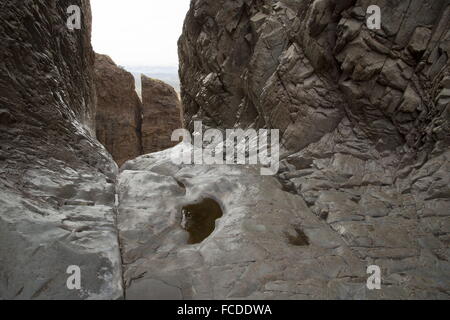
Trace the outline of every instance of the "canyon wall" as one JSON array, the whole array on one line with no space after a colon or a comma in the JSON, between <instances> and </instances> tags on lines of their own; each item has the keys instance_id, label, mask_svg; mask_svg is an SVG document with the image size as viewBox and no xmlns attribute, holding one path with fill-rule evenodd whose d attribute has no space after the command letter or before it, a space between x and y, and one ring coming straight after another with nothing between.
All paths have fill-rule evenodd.
<instances>
[{"instance_id":1,"label":"canyon wall","mask_svg":"<svg viewBox=\"0 0 450 320\"><path fill-rule=\"evenodd\" d=\"M0 36L2 40L0 46L0 241L0 299L116 299L122 297L121 262L114 219L114 201L117 166L108 153L95 138L95 124L94 55L90 44L91 16L89 1L81 0L50 0L46 1L0 1ZM66 25L68 17L67 10L70 5L80 6L82 14L81 29L69 30ZM82 290L71 290L67 285L67 281L72 272L70 266L80 266Z\"/></svg>"},{"instance_id":2,"label":"canyon wall","mask_svg":"<svg viewBox=\"0 0 450 320\"><path fill-rule=\"evenodd\" d=\"M448 299L450 295L450 140L449 1L283 0L192 0L179 44L184 123L192 131L193 121L201 119L206 126L225 129L234 127L279 128L282 134L282 157L277 177L261 176L258 165L185 165L172 161L183 156L183 144L125 162L119 174L116 163L95 137L95 106L99 97L99 136L108 147L108 136L117 134L108 124L119 122L122 128L139 129L132 86L128 84L127 76L106 57L101 66L107 68L95 94L94 55L90 43L91 18L88 0L50 0L45 2L1 1L0 47L0 299L329 299ZM172 90L158 81L143 78L143 104L141 119L142 152L169 147L170 129L177 128L178 103ZM372 4L381 6L382 30L367 30L365 9ZM82 10L82 30L69 30L66 25L68 6L77 4ZM380 291L367 288L367 266L380 266L382 279ZM67 285L71 267L80 267L81 288L73 290ZM216 219L203 219L212 212L221 211ZM129 97L114 97L113 87ZM202 240L191 242L200 235Z\"/></svg>"},{"instance_id":3,"label":"canyon wall","mask_svg":"<svg viewBox=\"0 0 450 320\"><path fill-rule=\"evenodd\" d=\"M111 58L105 55L96 54L95 71L95 84L97 95L96 122L96 132L98 140L102 143L111 154L119 167L127 161L135 158L140 155L160 151L176 145L170 140L173 131L182 127L181 114L181 105L178 95L172 87L164 82L141 75L141 84L142 102L135 90L135 81L133 75L115 64Z\"/></svg>"},{"instance_id":4,"label":"canyon wall","mask_svg":"<svg viewBox=\"0 0 450 320\"><path fill-rule=\"evenodd\" d=\"M413 0L395 2L358 0L339 1L329 0L305 1L275 0L257 1L217 1L199 0L192 2L179 43L181 90L187 127L192 128L193 119L202 119L207 125L226 128L251 126L278 128L283 134L283 143L288 151L298 151L336 128L345 116L353 122L361 131L382 148L392 149L403 145L416 148L439 141L449 141L447 100L448 96L449 16L448 0L429 1ZM381 30L369 30L366 25L366 10L371 5L379 5L381 9Z\"/></svg>"},{"instance_id":5,"label":"canyon wall","mask_svg":"<svg viewBox=\"0 0 450 320\"><path fill-rule=\"evenodd\" d=\"M141 79L142 87L142 99L143 103L142 112L142 149L144 154L160 151L174 146L176 143L171 141L172 132L177 129L182 128L181 113L181 104L177 94L171 86L159 80L153 79L142 75Z\"/></svg>"},{"instance_id":6,"label":"canyon wall","mask_svg":"<svg viewBox=\"0 0 450 320\"><path fill-rule=\"evenodd\" d=\"M141 103L139 98L135 90L135 84L132 74L117 66L109 56L96 54L95 65L95 84L97 95L96 122L96 132L97 138L106 148L111 154L117 163L119 167L126 161L134 158L142 154L141 129L142 118Z\"/></svg>"},{"instance_id":7,"label":"canyon wall","mask_svg":"<svg viewBox=\"0 0 450 320\"><path fill-rule=\"evenodd\" d=\"M245 291L226 291L222 297L260 297L278 293L285 297L316 297L328 293L334 298L352 297L377 298L449 298L450 243L450 67L450 0L373 1L359 0L337 1L332 0L294 1L289 0L231 1L192 0L179 43L181 91L186 127L193 131L193 121L202 120L206 126L221 128L280 128L282 156L278 178L284 190L305 202L307 208L299 209L302 215L315 214L340 238L356 260L353 271L335 271L353 279L353 285L341 283L335 296L331 291L315 290L326 275L310 274L309 280L301 280L301 269L297 275L273 274L268 269L250 281ZM380 266L383 276L383 288L378 291L367 290L358 276L370 265ZM365 22L372 14L366 14L369 5L378 5L381 10L381 30L369 30ZM251 227L268 233L270 222L261 220ZM250 272L255 265L248 261L238 265ZM320 229L310 230L306 227L305 234L312 239ZM307 217L300 218L299 225L309 225ZM234 248L244 248L246 241L234 244ZM230 266L227 273L233 273L238 266ZM226 204L228 198L225 194L220 199ZM335 263L327 258L324 266ZM350 259L338 254L335 259ZM281 204L276 200L274 211Z\"/></svg>"}]
</instances>

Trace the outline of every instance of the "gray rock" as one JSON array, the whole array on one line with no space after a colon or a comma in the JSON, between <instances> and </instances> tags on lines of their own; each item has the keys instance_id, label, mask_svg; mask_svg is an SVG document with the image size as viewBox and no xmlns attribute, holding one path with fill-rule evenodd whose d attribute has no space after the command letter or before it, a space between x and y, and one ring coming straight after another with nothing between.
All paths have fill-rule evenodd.
<instances>
[{"instance_id":1,"label":"gray rock","mask_svg":"<svg viewBox=\"0 0 450 320\"><path fill-rule=\"evenodd\" d=\"M111 157L95 138L95 93L93 85L93 70L94 56L90 42L91 16L89 2L79 0L71 1L60 0L47 2L24 2L19 6L14 2L2 2L0 36L2 40L0 55L0 87L2 108L0 112L0 141L2 158L0 164L0 299L120 299L123 295L120 255L115 222L114 200L115 190L114 182L118 169ZM83 11L82 31L70 31L66 26L67 17L66 12L70 5L79 5ZM70 274L65 273L71 265L79 266L81 271L81 290L69 290L66 284Z\"/></svg>"},{"instance_id":2,"label":"gray rock","mask_svg":"<svg viewBox=\"0 0 450 320\"><path fill-rule=\"evenodd\" d=\"M197 119L210 128L280 128L282 155L279 177L260 176L259 166L175 165L170 156L180 156L181 145L125 162L120 173L111 157L95 138L93 70L94 57L90 43L90 11L87 1L60 1L51 5L25 3L20 9L8 2L2 8L0 34L2 38L0 85L2 106L0 110L0 299L261 299L448 299L450 294L450 175L449 38L450 4L449 0L371 1L214 0L193 0L179 44L181 91L186 127L192 130ZM70 32L65 27L67 6L75 4L83 7L84 31ZM382 30L368 30L365 23L366 7L374 3L382 8ZM382 271L382 290L367 290L367 266L378 265ZM80 266L82 290L67 290L67 268L73 264ZM19 19L33 18L32 27L18 23Z\"/></svg>"},{"instance_id":3,"label":"gray rock","mask_svg":"<svg viewBox=\"0 0 450 320\"><path fill-rule=\"evenodd\" d=\"M118 188L120 200L118 219L124 264L124 280L126 284L126 297L130 299L159 299L167 297L189 299L222 299L243 298L254 299L269 298L278 299L283 298L336 299L341 297L338 288L345 285L348 298L365 297L365 265L327 224L318 219L301 198L283 191L276 178L260 176L258 169L247 166L187 166L173 168L168 155L177 150L179 146L151 156L144 156L126 164L126 170L120 174ZM223 216L216 221L215 229L209 237L197 244L189 244L187 231L182 228L182 207L205 198L214 199L222 208ZM333 289L324 290L326 284Z\"/></svg>"}]
</instances>

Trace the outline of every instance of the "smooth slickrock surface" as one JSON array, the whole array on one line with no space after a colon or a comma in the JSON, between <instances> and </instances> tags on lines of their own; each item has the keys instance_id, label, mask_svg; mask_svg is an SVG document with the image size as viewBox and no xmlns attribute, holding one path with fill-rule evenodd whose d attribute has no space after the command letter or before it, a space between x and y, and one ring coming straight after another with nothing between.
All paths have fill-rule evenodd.
<instances>
[{"instance_id":1,"label":"smooth slickrock surface","mask_svg":"<svg viewBox=\"0 0 450 320\"><path fill-rule=\"evenodd\" d=\"M141 132L142 114L140 100L135 90L134 78L132 74L117 66L109 56L96 54L95 65L95 84L97 96L96 117L96 134L98 139L106 148L111 154L119 167L125 162L142 154Z\"/></svg>"},{"instance_id":2,"label":"smooth slickrock surface","mask_svg":"<svg viewBox=\"0 0 450 320\"><path fill-rule=\"evenodd\" d=\"M241 166L176 166L170 159L172 152L178 153L181 145L171 149L138 158L125 164L119 180L118 227L123 248L124 278L128 299L352 299L401 299L422 298L447 299L449 265L446 238L434 233L448 221L444 212L446 204L440 201L423 202L423 211L416 213L414 200L409 196L385 188L365 187L321 191L315 206L309 207L303 198L285 191L275 177L262 177L256 168ZM199 244L189 244L189 233L184 229L182 208L199 202L203 199L215 199L222 208L223 216L217 219L214 232ZM383 289L371 291L366 288L366 268L373 263L383 269ZM311 177L310 183L333 184L334 180L316 180ZM347 170L356 169L353 162L348 158ZM441 218L432 212L441 208ZM331 174L331 170L316 173ZM327 219L320 218L327 212Z\"/></svg>"},{"instance_id":3,"label":"smooth slickrock surface","mask_svg":"<svg viewBox=\"0 0 450 320\"><path fill-rule=\"evenodd\" d=\"M262 177L255 168L224 166L174 166L169 158L173 149L165 151L144 156L126 163L120 176L118 189L120 202L118 218L124 263L124 280L127 287L125 296L129 299L153 299L168 298L175 299L278 298L364 298L367 294L365 290L365 266L330 227L314 215L301 198L281 190L281 184L273 177ZM222 206L223 216L217 220L214 232L200 244L188 245L189 233L182 228L182 207L206 198L213 198ZM297 238L296 229L304 233L309 241L305 245L297 246L290 243L290 238ZM181 147L176 145L175 152Z\"/></svg>"},{"instance_id":4,"label":"smooth slickrock surface","mask_svg":"<svg viewBox=\"0 0 450 320\"><path fill-rule=\"evenodd\" d=\"M142 99L143 103L142 110L142 127L141 131L142 139L142 150L144 154L160 151L174 146L177 143L171 141L172 132L177 129L182 128L181 113L181 105L177 94L171 86L159 80L153 79L141 74Z\"/></svg>"},{"instance_id":5,"label":"smooth slickrock surface","mask_svg":"<svg viewBox=\"0 0 450 320\"><path fill-rule=\"evenodd\" d=\"M1 1L0 20L0 62L0 290L0 299L116 299L122 297L121 263L114 220L114 204L116 165L108 153L95 138L94 116L95 94L93 87L93 73L94 55L90 42L91 15L88 1L51 0L47 1ZM69 31L66 26L67 8L71 5L79 5L83 13L82 30ZM67 268L71 265L78 265L81 269L81 290L69 291L66 286Z\"/></svg>"}]
</instances>

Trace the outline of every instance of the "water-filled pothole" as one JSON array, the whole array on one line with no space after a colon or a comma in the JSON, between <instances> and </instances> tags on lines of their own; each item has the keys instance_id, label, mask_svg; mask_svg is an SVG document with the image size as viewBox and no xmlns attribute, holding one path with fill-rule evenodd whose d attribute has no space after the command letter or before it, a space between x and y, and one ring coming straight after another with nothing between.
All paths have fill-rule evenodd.
<instances>
[{"instance_id":1,"label":"water-filled pothole","mask_svg":"<svg viewBox=\"0 0 450 320\"><path fill-rule=\"evenodd\" d=\"M195 244L200 243L210 235L215 230L215 220L221 218L223 214L220 206L214 199L206 198L197 203L188 205L182 208L182 226L189 234L188 244Z\"/></svg>"},{"instance_id":2,"label":"water-filled pothole","mask_svg":"<svg viewBox=\"0 0 450 320\"><path fill-rule=\"evenodd\" d=\"M309 241L308 237L306 235L300 227L294 227L296 234L297 235L291 235L290 233L286 233L286 236L290 244L296 246L307 246L310 244Z\"/></svg>"}]
</instances>

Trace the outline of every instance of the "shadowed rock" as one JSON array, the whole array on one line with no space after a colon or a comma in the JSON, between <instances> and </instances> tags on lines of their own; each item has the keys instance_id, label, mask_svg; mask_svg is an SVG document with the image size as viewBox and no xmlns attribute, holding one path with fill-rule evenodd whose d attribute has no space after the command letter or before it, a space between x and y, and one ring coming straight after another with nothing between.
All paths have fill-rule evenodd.
<instances>
[{"instance_id":1,"label":"shadowed rock","mask_svg":"<svg viewBox=\"0 0 450 320\"><path fill-rule=\"evenodd\" d=\"M216 220L220 218L223 214L219 204L213 199L206 198L198 203L188 205L183 207L182 212L183 215L182 226L189 234L188 244L194 244L201 243L205 239L214 231Z\"/></svg>"},{"instance_id":2,"label":"shadowed rock","mask_svg":"<svg viewBox=\"0 0 450 320\"><path fill-rule=\"evenodd\" d=\"M0 30L0 154L0 299L117 299L122 296L121 261L114 220L114 182L118 167L95 137L94 54L90 45L91 16L89 1L73 0L52 1L1 1L0 19L2 23ZM71 31L66 27L67 9L71 5L79 5L82 11L82 29ZM69 290L66 283L69 276L66 272L71 265L80 266L82 290Z\"/></svg>"},{"instance_id":3,"label":"shadowed rock","mask_svg":"<svg viewBox=\"0 0 450 320\"><path fill-rule=\"evenodd\" d=\"M144 154L160 151L174 146L177 142L172 142L171 137L174 130L182 128L181 113L181 104L178 96L174 89L169 85L159 80L154 79L141 75L143 109L142 110L142 148Z\"/></svg>"}]
</instances>

